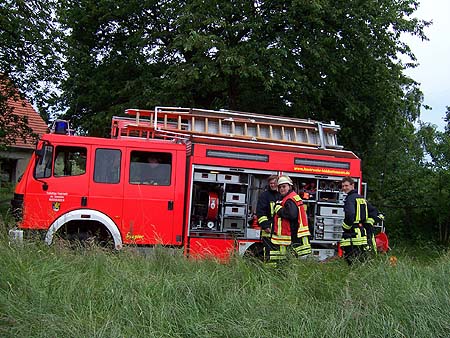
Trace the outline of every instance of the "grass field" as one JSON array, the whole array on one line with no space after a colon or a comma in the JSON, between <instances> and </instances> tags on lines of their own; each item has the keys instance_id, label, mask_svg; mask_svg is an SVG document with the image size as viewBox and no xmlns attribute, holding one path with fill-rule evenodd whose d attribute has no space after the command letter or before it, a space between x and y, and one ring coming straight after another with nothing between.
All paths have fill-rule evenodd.
<instances>
[{"instance_id":1,"label":"grass field","mask_svg":"<svg viewBox=\"0 0 450 338\"><path fill-rule=\"evenodd\" d=\"M368 263L351 268L339 260L323 264L313 261L291 261L283 270L275 270L254 261L237 258L224 265L211 260L194 261L158 248L150 255L138 254L131 249L118 252L103 251L97 248L71 250L64 248L48 247L41 243L26 243L21 246L10 246L4 237L0 243L0 336L5 337L431 337L448 337L450 330L450 254L435 252L427 259L409 256L405 251L396 251L397 261L394 266L387 255Z\"/></svg>"}]
</instances>

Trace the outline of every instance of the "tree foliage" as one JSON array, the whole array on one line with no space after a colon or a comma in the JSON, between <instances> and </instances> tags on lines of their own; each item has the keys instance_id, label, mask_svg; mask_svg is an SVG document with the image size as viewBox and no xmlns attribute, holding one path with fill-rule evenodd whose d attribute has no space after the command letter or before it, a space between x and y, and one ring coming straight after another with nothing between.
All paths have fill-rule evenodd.
<instances>
[{"instance_id":1,"label":"tree foliage","mask_svg":"<svg viewBox=\"0 0 450 338\"><path fill-rule=\"evenodd\" d=\"M447 123L443 132L437 130L436 126L428 124L422 124L419 133L420 139L429 159L426 164L428 169L427 175L424 179L424 186L422 189L425 193L428 206L426 218L429 220L428 227L432 228L431 232L437 234L439 241L445 244L450 244L450 210L448 202L450 198L450 106L445 113L445 120Z\"/></svg>"},{"instance_id":2,"label":"tree foliage","mask_svg":"<svg viewBox=\"0 0 450 338\"><path fill-rule=\"evenodd\" d=\"M400 33L407 33L423 36L423 29L428 23L409 18L418 4L413 0L391 1L258 1L140 1L84 0L80 1L64 1L63 25L67 32L66 69L69 76L63 87L64 105L69 108L67 116L75 118L85 130L98 134L98 121L92 122L92 116L100 117L106 130L109 117L126 107L138 104L147 108L157 104L192 106L203 108L222 108L337 121L345 127L342 137L349 148L354 149L363 156L367 153L374 135L396 114L403 113L413 119L418 115L418 104L407 107L403 101L405 86L416 88L416 84L402 74L403 66L397 57L400 52L413 57L409 48L400 41ZM365 127L353 128L364 122Z\"/></svg>"},{"instance_id":3,"label":"tree foliage","mask_svg":"<svg viewBox=\"0 0 450 338\"><path fill-rule=\"evenodd\" d=\"M42 110L44 119L47 118L43 108L48 107L48 104L54 96L52 90L60 81L61 71L59 67L61 59L59 52L60 40L55 14L57 1L27 0L5 0L0 3L0 83L2 87L0 93L0 143L4 145L11 144L18 137L25 138L32 130L28 128L26 119L17 116L7 100L23 100L25 93Z\"/></svg>"}]
</instances>

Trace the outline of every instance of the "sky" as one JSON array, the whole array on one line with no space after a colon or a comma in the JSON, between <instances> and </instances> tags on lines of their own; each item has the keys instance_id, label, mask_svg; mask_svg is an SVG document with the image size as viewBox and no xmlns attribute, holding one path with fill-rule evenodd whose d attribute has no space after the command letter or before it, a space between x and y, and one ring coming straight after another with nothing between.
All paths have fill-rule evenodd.
<instances>
[{"instance_id":1,"label":"sky","mask_svg":"<svg viewBox=\"0 0 450 338\"><path fill-rule=\"evenodd\" d=\"M404 73L420 83L420 87L424 95L424 104L430 106L433 110L426 110L422 109L420 121L432 123L437 126L440 131L443 131L445 124L444 119L446 110L446 106L450 106L450 0L421 0L419 7L414 16L428 21L432 20L433 24L425 29L425 34L429 39L429 41L423 41L419 38L415 37L404 37L402 40L408 43L416 57L419 65L416 69L409 69Z\"/></svg>"}]
</instances>

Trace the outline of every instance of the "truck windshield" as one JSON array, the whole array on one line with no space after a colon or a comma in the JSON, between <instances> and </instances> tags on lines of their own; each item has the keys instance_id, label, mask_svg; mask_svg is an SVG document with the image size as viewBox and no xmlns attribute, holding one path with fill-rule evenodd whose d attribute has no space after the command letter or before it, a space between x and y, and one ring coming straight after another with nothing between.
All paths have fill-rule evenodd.
<instances>
[{"instance_id":1,"label":"truck windshield","mask_svg":"<svg viewBox=\"0 0 450 338\"><path fill-rule=\"evenodd\" d=\"M39 157L37 157L35 167L34 173L34 177L38 179L43 178L47 178L51 176L52 170L53 147L54 146L48 145L47 145L43 147L43 151Z\"/></svg>"}]
</instances>

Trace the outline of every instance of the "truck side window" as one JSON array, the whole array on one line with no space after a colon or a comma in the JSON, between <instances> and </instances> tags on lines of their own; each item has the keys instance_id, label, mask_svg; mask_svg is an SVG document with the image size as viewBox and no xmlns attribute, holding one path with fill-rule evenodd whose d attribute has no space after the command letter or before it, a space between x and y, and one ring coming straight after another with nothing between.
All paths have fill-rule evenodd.
<instances>
[{"instance_id":1,"label":"truck side window","mask_svg":"<svg viewBox=\"0 0 450 338\"><path fill-rule=\"evenodd\" d=\"M131 151L130 168L130 183L133 184L158 185L168 186L170 183L172 168L172 155L168 153L150 152L138 151Z\"/></svg>"},{"instance_id":2,"label":"truck side window","mask_svg":"<svg viewBox=\"0 0 450 338\"><path fill-rule=\"evenodd\" d=\"M80 175L85 174L86 170L86 164L87 152L86 148L81 147L61 146L56 146L56 153L54 163L54 177L72 176L76 176Z\"/></svg>"},{"instance_id":3,"label":"truck side window","mask_svg":"<svg viewBox=\"0 0 450 338\"><path fill-rule=\"evenodd\" d=\"M95 155L94 176L94 181L98 183L111 183L109 184L119 183L120 179L121 161L121 151L116 149L102 149L98 148L100 149L96 149Z\"/></svg>"},{"instance_id":4,"label":"truck side window","mask_svg":"<svg viewBox=\"0 0 450 338\"><path fill-rule=\"evenodd\" d=\"M51 176L52 170L52 168L53 146L48 145L44 147L44 152L42 156L37 158L34 173L34 177L38 179L43 178L47 178Z\"/></svg>"}]
</instances>

